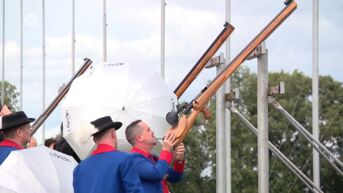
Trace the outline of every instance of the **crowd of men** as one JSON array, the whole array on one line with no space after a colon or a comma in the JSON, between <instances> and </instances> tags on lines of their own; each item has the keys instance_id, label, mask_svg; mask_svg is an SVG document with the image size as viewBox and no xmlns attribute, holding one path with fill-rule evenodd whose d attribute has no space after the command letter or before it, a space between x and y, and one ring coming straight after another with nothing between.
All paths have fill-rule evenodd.
<instances>
[{"instance_id":1,"label":"crowd of men","mask_svg":"<svg viewBox=\"0 0 343 193\"><path fill-rule=\"evenodd\" d=\"M148 124L141 120L137 120L133 122L126 127L125 133L127 141L133 146L129 153L123 152L117 149L117 138L116 131L122 127L122 123L118 121L113 121L110 116L103 116L89 123L97 130L91 136L96 144L96 148L89 157L79 162L73 173L73 187L75 193L124 193L128 192L133 193L139 193L143 192L150 193L169 193L168 182L172 183L179 182L182 178L185 165L185 149L184 144L179 142L173 132L167 132L163 139L162 150L159 157L151 152L154 146L157 145L157 139L154 135L154 131ZM11 112L5 105L0 112L0 132L3 138L0 144L0 166L10 153L12 151L23 149L30 143L31 129L30 123L36 119L27 117L23 111L15 112ZM45 145L58 150L55 146L57 142L51 139L45 141Z\"/></svg>"}]
</instances>

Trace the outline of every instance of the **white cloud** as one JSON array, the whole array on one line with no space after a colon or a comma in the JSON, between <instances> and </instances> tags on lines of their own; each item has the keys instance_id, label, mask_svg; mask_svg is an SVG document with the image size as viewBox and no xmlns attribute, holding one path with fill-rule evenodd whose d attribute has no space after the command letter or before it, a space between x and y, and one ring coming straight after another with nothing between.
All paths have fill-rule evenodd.
<instances>
[{"instance_id":1,"label":"white cloud","mask_svg":"<svg viewBox=\"0 0 343 193\"><path fill-rule=\"evenodd\" d=\"M5 42L5 56L10 58L14 58L13 57L18 55L20 50L18 49L20 49L16 42L12 41L9 41Z\"/></svg>"}]
</instances>

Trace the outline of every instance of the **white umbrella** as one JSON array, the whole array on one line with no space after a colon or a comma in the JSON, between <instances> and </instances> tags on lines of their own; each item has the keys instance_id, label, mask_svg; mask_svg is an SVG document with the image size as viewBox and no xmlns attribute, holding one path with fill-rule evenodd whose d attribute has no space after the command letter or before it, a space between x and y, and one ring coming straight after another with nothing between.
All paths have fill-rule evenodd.
<instances>
[{"instance_id":1,"label":"white umbrella","mask_svg":"<svg viewBox=\"0 0 343 193\"><path fill-rule=\"evenodd\" d=\"M143 68L139 65L132 65L120 63L116 64L99 64L93 67L74 81L62 104L62 112L64 131L64 136L73 149L82 160L88 155L95 146L90 136L95 132L94 128L90 126L90 122L102 116L109 115L115 121L121 121L123 124L122 128L117 131L118 143L119 149L126 151L130 149L130 146L126 140L125 135L125 129L128 124L135 120L140 119L148 123L155 132L155 136L162 137L170 126L165 119L167 112L175 108L177 101L176 97L172 90L166 84L159 74L149 69Z\"/></svg>"},{"instance_id":2,"label":"white umbrella","mask_svg":"<svg viewBox=\"0 0 343 193\"><path fill-rule=\"evenodd\" d=\"M23 150L13 151L10 154L5 160L0 167L0 192L5 193L61 193L59 192L69 193L73 192L72 182L73 170L77 164L77 163L72 157L43 146Z\"/></svg>"}]
</instances>

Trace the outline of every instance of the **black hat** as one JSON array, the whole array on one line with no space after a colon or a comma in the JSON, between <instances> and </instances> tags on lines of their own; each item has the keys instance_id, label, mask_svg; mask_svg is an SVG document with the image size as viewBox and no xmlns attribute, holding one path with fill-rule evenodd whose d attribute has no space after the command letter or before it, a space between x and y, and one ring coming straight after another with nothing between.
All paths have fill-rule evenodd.
<instances>
[{"instance_id":1,"label":"black hat","mask_svg":"<svg viewBox=\"0 0 343 193\"><path fill-rule=\"evenodd\" d=\"M115 130L118 130L122 125L122 123L120 122L113 122L110 116L104 116L106 117L102 117L95 120L91 122L92 126L93 124L95 128L99 130L99 131L93 134L93 135L101 131L103 131L111 128L115 128Z\"/></svg>"},{"instance_id":2,"label":"black hat","mask_svg":"<svg viewBox=\"0 0 343 193\"><path fill-rule=\"evenodd\" d=\"M24 112L22 111L18 111L20 112L14 112L10 114L2 116L1 121L1 126L0 130L5 130L18 127L19 126L29 123L33 122L36 119L32 118L28 118Z\"/></svg>"}]
</instances>

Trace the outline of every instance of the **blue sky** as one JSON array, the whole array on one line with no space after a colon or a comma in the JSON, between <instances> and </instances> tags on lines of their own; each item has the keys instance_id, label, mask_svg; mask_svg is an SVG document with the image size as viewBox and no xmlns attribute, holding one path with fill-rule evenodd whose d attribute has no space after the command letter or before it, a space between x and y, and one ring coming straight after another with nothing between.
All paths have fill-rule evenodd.
<instances>
[{"instance_id":1,"label":"blue sky","mask_svg":"<svg viewBox=\"0 0 343 193\"><path fill-rule=\"evenodd\" d=\"M225 0L208 1L204 0L166 0L166 81L174 89L191 68L221 30L225 20ZM154 0L132 0L120 1L107 0L107 10L108 62L127 62L146 66L159 72L160 56L160 1ZM269 51L269 70L277 72L283 70L289 72L298 69L311 77L312 54L311 42L312 36L312 1L306 0L299 0L297 10L267 39L266 44ZM60 85L69 80L71 75L71 0L45 0L46 10L46 105L50 103L54 98ZM29 116L38 117L42 111L42 1L32 0L24 0L24 62L23 109ZM343 83L342 51L343 35L343 2L336 0L320 1L319 38L319 71L321 75L330 75ZM231 37L231 59L284 7L283 0L261 0L257 1L243 0L231 0L231 24L236 27ZM76 54L76 69L82 65L82 58L89 57L96 63L102 62L102 0L75 0ZM5 11L5 79L17 86L19 92L20 17L20 0L6 0ZM205 69L185 94L183 100L191 99L215 74L215 69ZM56 135L60 120L60 110L56 109L46 123L48 136ZM256 60L244 64L256 72ZM41 134L37 132L38 139ZM2 10L0 16L2 22Z\"/></svg>"}]
</instances>

